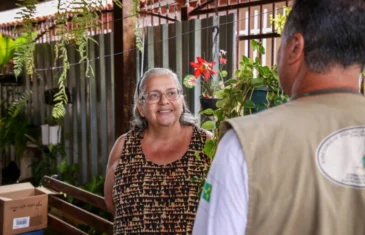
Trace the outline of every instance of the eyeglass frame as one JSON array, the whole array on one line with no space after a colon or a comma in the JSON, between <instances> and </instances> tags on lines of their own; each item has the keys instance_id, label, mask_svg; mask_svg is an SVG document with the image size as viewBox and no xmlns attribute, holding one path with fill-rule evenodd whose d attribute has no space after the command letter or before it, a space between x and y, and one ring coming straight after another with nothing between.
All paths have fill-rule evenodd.
<instances>
[{"instance_id":1,"label":"eyeglass frame","mask_svg":"<svg viewBox=\"0 0 365 235\"><path fill-rule=\"evenodd\" d=\"M183 95L183 91L177 88L171 88L169 89L168 89L164 92L157 90L149 91L141 95L140 101L146 101L146 103L151 104L155 104L161 101L162 96L165 95L165 96L169 101L173 101L177 100ZM159 97L156 101L151 103L145 96L149 94L147 93L154 92L159 93L160 96ZM173 99L169 98L167 94L165 93L175 90L176 90L177 95L176 99Z\"/></svg>"}]
</instances>

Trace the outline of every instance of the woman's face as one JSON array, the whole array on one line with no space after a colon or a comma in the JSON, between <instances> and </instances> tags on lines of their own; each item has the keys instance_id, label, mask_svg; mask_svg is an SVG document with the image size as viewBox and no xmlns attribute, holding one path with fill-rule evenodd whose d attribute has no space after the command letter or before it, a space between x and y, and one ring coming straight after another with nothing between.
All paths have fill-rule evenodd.
<instances>
[{"instance_id":1,"label":"woman's face","mask_svg":"<svg viewBox=\"0 0 365 235\"><path fill-rule=\"evenodd\" d=\"M177 85L173 78L168 75L156 75L148 78L145 85L146 87L144 93L144 99L138 103L137 107L140 114L143 117L147 120L149 126L161 127L165 127L177 125L180 125L179 119L183 111L183 104L184 100L183 95L179 93ZM174 93L178 91L178 94Z\"/></svg>"}]
</instances>

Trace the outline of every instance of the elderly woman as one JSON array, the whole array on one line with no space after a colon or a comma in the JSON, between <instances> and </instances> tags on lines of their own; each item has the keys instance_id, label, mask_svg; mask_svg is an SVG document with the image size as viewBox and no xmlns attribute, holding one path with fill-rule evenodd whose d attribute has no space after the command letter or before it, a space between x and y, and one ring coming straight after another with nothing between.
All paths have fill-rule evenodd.
<instances>
[{"instance_id":1,"label":"elderly woman","mask_svg":"<svg viewBox=\"0 0 365 235\"><path fill-rule=\"evenodd\" d=\"M205 177L210 160L202 151L204 145L207 139L212 138L212 134L196 126L194 118L188 110L185 103L181 85L175 73L168 69L162 68L153 68L146 72L136 88L134 99L135 103L133 112L134 116L131 130L118 138L110 154L107 169L105 187L105 200L109 209L114 215L114 234L139 234L143 233L172 234L191 234L199 199L200 182L192 179ZM200 156L196 156L197 151Z\"/></svg>"}]
</instances>

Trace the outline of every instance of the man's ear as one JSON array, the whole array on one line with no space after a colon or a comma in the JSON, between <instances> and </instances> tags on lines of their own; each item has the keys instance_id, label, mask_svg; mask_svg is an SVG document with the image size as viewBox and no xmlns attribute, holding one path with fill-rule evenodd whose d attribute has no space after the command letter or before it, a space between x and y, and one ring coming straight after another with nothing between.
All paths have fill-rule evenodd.
<instances>
[{"instance_id":1,"label":"man's ear","mask_svg":"<svg viewBox=\"0 0 365 235\"><path fill-rule=\"evenodd\" d=\"M299 60L304 59L304 38L302 34L300 33L295 33L293 37L292 36L288 43L286 49L289 56L288 57L288 63L290 64L294 64L298 62Z\"/></svg>"},{"instance_id":2,"label":"man's ear","mask_svg":"<svg viewBox=\"0 0 365 235\"><path fill-rule=\"evenodd\" d=\"M141 103L139 101L137 104L137 109L141 117L144 117L144 115Z\"/></svg>"}]
</instances>

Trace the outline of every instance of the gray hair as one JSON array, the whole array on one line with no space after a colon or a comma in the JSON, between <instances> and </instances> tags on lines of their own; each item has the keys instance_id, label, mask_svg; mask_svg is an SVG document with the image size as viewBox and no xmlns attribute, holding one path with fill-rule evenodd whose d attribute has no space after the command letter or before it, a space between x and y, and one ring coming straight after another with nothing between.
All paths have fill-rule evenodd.
<instances>
[{"instance_id":1,"label":"gray hair","mask_svg":"<svg viewBox=\"0 0 365 235\"><path fill-rule=\"evenodd\" d=\"M145 92L147 80L155 76L160 75L166 75L172 78L176 84L178 89L182 91L183 88L178 78L176 73L175 73L169 69L165 68L153 68L145 72L143 76L139 81L136 87L134 95L133 115L133 119L131 122L131 129L135 131L142 132L148 127L148 123L146 119L141 116L137 108L137 104L141 101L142 97ZM191 113L186 104L185 98L183 101L183 111L181 115L179 120L182 125L192 125L190 126L196 125L197 121L195 117Z\"/></svg>"}]
</instances>

